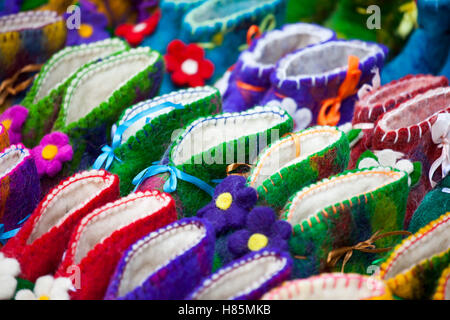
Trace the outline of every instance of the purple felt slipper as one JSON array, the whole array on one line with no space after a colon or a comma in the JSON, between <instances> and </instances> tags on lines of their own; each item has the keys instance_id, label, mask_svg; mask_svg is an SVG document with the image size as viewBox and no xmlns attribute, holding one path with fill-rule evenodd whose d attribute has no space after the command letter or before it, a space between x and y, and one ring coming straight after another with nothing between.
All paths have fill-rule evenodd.
<instances>
[{"instance_id":1,"label":"purple felt slipper","mask_svg":"<svg viewBox=\"0 0 450 320\"><path fill-rule=\"evenodd\" d=\"M299 50L287 55L278 62L276 69L271 76L271 87L259 104L264 105L275 105L280 106L293 114L294 122L302 124L301 129L316 124L333 126L350 122L352 118L354 105L357 99L357 92L362 85L372 83L372 79L382 67L387 53L387 48L381 45L356 40L348 41L341 41L337 40Z\"/></svg>"},{"instance_id":2,"label":"purple felt slipper","mask_svg":"<svg viewBox=\"0 0 450 320\"><path fill-rule=\"evenodd\" d=\"M211 273L215 240L213 227L205 220L194 218L181 220L153 232L138 241L127 250L119 263L105 296L105 300L176 300L183 299L199 284L202 279Z\"/></svg>"},{"instance_id":3,"label":"purple felt slipper","mask_svg":"<svg viewBox=\"0 0 450 320\"><path fill-rule=\"evenodd\" d=\"M188 298L192 300L254 300L258 299L267 292L289 279L292 268L292 260L289 255L273 250L262 250L247 255L238 260L232 262L204 280L201 285L194 290Z\"/></svg>"},{"instance_id":4,"label":"purple felt slipper","mask_svg":"<svg viewBox=\"0 0 450 320\"><path fill-rule=\"evenodd\" d=\"M299 23L286 25L280 30L276 30L265 33L262 37L254 41L249 48L241 54L231 74L227 89L223 99L223 110L226 112L237 112L244 111L258 104L271 86L270 77L275 68L276 63L287 54L303 48L335 39L335 33L331 30L313 24Z\"/></svg>"},{"instance_id":5,"label":"purple felt slipper","mask_svg":"<svg viewBox=\"0 0 450 320\"><path fill-rule=\"evenodd\" d=\"M3 151L0 155L0 241L3 242L15 235L23 221L28 215L32 213L39 201L40 193L40 187L38 173L33 159L29 150L19 143L18 145L13 145Z\"/></svg>"}]
</instances>

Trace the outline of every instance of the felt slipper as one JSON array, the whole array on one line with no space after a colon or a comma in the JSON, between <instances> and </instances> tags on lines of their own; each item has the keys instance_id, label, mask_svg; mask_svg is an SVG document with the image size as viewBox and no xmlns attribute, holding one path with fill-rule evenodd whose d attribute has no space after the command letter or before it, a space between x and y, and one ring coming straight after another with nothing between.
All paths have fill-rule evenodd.
<instances>
[{"instance_id":1,"label":"felt slipper","mask_svg":"<svg viewBox=\"0 0 450 320\"><path fill-rule=\"evenodd\" d=\"M372 277L356 274L327 273L317 276L313 276L309 278L289 281L285 282L280 286L270 291L263 296L261 300L393 300L392 295L384 282Z\"/></svg>"},{"instance_id":2,"label":"felt slipper","mask_svg":"<svg viewBox=\"0 0 450 320\"><path fill-rule=\"evenodd\" d=\"M27 119L22 128L23 142L26 146L33 147L37 144L44 135L50 132L57 117L58 117L64 92L79 69L88 64L125 50L128 48L126 43L118 39L110 39L85 45L67 47L51 57L49 61L45 63L22 103L29 111Z\"/></svg>"},{"instance_id":3,"label":"felt slipper","mask_svg":"<svg viewBox=\"0 0 450 320\"><path fill-rule=\"evenodd\" d=\"M258 190L258 204L263 205L268 205L279 211L283 208L290 197L300 189L314 182L342 172L348 166L349 152L349 144L346 135L335 127L317 127L294 133L271 144L258 155L258 159L252 169L247 181L247 185Z\"/></svg>"},{"instance_id":4,"label":"felt slipper","mask_svg":"<svg viewBox=\"0 0 450 320\"><path fill-rule=\"evenodd\" d=\"M198 285L202 279L210 274L212 265L214 246L214 231L209 223L200 219L192 218L178 221L170 225L155 231L139 240L128 249L124 254L111 281L105 296L105 300L177 300L184 299Z\"/></svg>"},{"instance_id":5,"label":"felt slipper","mask_svg":"<svg viewBox=\"0 0 450 320\"><path fill-rule=\"evenodd\" d=\"M350 262L346 266L346 257L339 268L347 272L364 273L374 260L383 257L382 253L356 252L362 243L376 244L378 248L386 248L398 242L398 237L389 237L379 238L380 232L386 233L402 229L408 191L408 176L406 172L384 167L376 167L362 170L347 171L336 176L325 179L302 189L291 198L282 215L282 219L288 221L293 227L293 235L290 241L290 250L292 255L299 258L294 260L293 278L303 278L336 269L342 256L353 253ZM338 251L343 254L337 256Z\"/></svg>"},{"instance_id":6,"label":"felt slipper","mask_svg":"<svg viewBox=\"0 0 450 320\"><path fill-rule=\"evenodd\" d=\"M60 49L65 45L67 28L66 30L65 22L56 12L50 11L28 11L0 17L0 81L10 77L27 65L44 63L52 54Z\"/></svg>"},{"instance_id":7,"label":"felt slipper","mask_svg":"<svg viewBox=\"0 0 450 320\"><path fill-rule=\"evenodd\" d=\"M270 77L274 70L277 62L285 55L308 46L316 45L336 38L333 31L313 24L298 23L296 24L286 25L280 30L269 31L259 38L254 40L248 49L241 53L238 60L231 73L228 88L223 99L223 109L227 112L244 111L258 104L270 87Z\"/></svg>"},{"instance_id":8,"label":"felt slipper","mask_svg":"<svg viewBox=\"0 0 450 320\"><path fill-rule=\"evenodd\" d=\"M119 185L118 177L103 171L92 170L78 173L62 182L49 193L39 204L30 217L15 237L10 240L2 250L5 255L19 260L21 268L21 278L34 282L38 277L50 274L54 274L66 249L72 232L81 219L96 208L117 199L119 195Z\"/></svg>"},{"instance_id":9,"label":"felt slipper","mask_svg":"<svg viewBox=\"0 0 450 320\"><path fill-rule=\"evenodd\" d=\"M0 242L4 243L16 234L18 229L27 217L32 213L39 201L40 197L40 185L36 167L29 150L22 145L13 145L4 150L0 154L0 187L1 191L0 212Z\"/></svg>"},{"instance_id":10,"label":"felt slipper","mask_svg":"<svg viewBox=\"0 0 450 320\"><path fill-rule=\"evenodd\" d=\"M73 232L63 259L55 276L71 277L75 276L75 291L71 293L72 299L79 300L103 299L109 282L123 253L134 243L144 236L155 230L175 221L177 217L173 200L169 195L155 191L139 192L109 203L95 210L83 218Z\"/></svg>"},{"instance_id":11,"label":"felt slipper","mask_svg":"<svg viewBox=\"0 0 450 320\"><path fill-rule=\"evenodd\" d=\"M442 273L450 264L450 239L449 235L450 227L450 212L449 212L425 226L416 233L403 240L389 255L386 260L381 266L379 274L380 279L384 280L395 295L405 299L430 299L435 291Z\"/></svg>"},{"instance_id":12,"label":"felt slipper","mask_svg":"<svg viewBox=\"0 0 450 320\"><path fill-rule=\"evenodd\" d=\"M259 298L268 291L289 279L292 267L292 260L289 255L273 250L262 250L247 255L225 266L209 277L203 280L202 284L191 293L188 299L193 300L255 300Z\"/></svg>"},{"instance_id":13,"label":"felt slipper","mask_svg":"<svg viewBox=\"0 0 450 320\"><path fill-rule=\"evenodd\" d=\"M214 190L209 184L216 179L226 178L228 165L236 162L249 163L259 152L258 148L262 148L286 133L292 131L292 118L282 109L270 107L256 107L247 111L239 113L228 113L197 119L185 128L168 150L166 155L159 164L155 164L144 170L134 179L133 184L137 185L139 190L163 189L167 192L176 192L175 197L179 214L187 217L195 215L198 210L203 207L211 200Z\"/></svg>"},{"instance_id":14,"label":"felt slipper","mask_svg":"<svg viewBox=\"0 0 450 320\"><path fill-rule=\"evenodd\" d=\"M438 286L433 297L434 300L450 300L450 266L443 271L441 276L438 281Z\"/></svg>"},{"instance_id":15,"label":"felt slipper","mask_svg":"<svg viewBox=\"0 0 450 320\"><path fill-rule=\"evenodd\" d=\"M380 45L356 40L350 41L331 41L297 51L287 55L279 61L271 77L272 86L259 104L265 105L275 103L281 104L284 108L292 108L290 99L295 103L293 109L298 111L302 109L309 110L311 114L310 121L304 128L311 124L330 125L344 124L351 121L353 113L354 104L357 100L356 93L361 86L371 82L373 75L372 70L382 68L387 51L385 47Z\"/></svg>"},{"instance_id":16,"label":"felt slipper","mask_svg":"<svg viewBox=\"0 0 450 320\"><path fill-rule=\"evenodd\" d=\"M92 167L96 169L103 167L111 172L119 175L122 195L127 194L133 190L132 179L150 163L160 160L172 141L172 136L176 130L182 128L196 118L218 113L221 108L221 98L216 88L206 86L177 91L142 102L125 110L113 130L112 147L107 146L103 147L103 151Z\"/></svg>"}]
</instances>

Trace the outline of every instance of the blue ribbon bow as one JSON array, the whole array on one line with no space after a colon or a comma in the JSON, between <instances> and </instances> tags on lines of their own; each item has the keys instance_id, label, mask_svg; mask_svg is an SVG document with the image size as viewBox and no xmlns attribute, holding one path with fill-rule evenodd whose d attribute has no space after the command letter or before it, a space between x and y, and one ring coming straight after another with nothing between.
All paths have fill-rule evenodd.
<instances>
[{"instance_id":1,"label":"blue ribbon bow","mask_svg":"<svg viewBox=\"0 0 450 320\"><path fill-rule=\"evenodd\" d=\"M7 240L14 237L19 231L21 228L21 227L11 230L7 232L4 232L4 224L0 224L0 243L4 244L2 245L6 244ZM20 225L24 223L30 216L30 214L16 224L19 225Z\"/></svg>"},{"instance_id":2,"label":"blue ribbon bow","mask_svg":"<svg viewBox=\"0 0 450 320\"><path fill-rule=\"evenodd\" d=\"M101 149L103 153L97 158L92 167L96 170L101 169L105 164L105 170L108 170L115 159L121 162L121 160L115 156L114 150L120 146L122 141L122 136L125 131L132 125L136 122L145 117L153 113L157 112L166 108L172 107L176 109L184 109L184 106L170 102L165 102L150 108L141 112L132 118L133 119L128 120L118 127L113 136L112 146L105 145ZM150 122L154 118L148 117L146 120L146 124Z\"/></svg>"},{"instance_id":3,"label":"blue ribbon bow","mask_svg":"<svg viewBox=\"0 0 450 320\"><path fill-rule=\"evenodd\" d=\"M193 184L207 193L212 197L214 193L214 188L209 185L205 182L198 178L188 174L182 171L175 167L166 165L158 165L156 161L153 165L142 171L133 179L132 183L136 186L134 190L135 192L142 183L146 179L161 173L169 172L171 177L167 180L164 185L164 192L171 193L175 191L177 187L177 178L187 182Z\"/></svg>"}]
</instances>

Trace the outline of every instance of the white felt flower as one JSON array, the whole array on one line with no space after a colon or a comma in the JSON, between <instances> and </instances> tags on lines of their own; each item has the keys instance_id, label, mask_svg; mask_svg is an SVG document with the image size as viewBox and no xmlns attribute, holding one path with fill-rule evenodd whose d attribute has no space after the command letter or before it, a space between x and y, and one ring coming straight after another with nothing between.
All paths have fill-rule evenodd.
<instances>
[{"instance_id":1,"label":"white felt flower","mask_svg":"<svg viewBox=\"0 0 450 320\"><path fill-rule=\"evenodd\" d=\"M372 84L364 84L359 90L357 94L359 100L360 100L367 94L373 91L378 89L381 85L381 81L379 69L375 66L371 71L372 75L373 73L373 77L371 83Z\"/></svg>"},{"instance_id":2,"label":"white felt flower","mask_svg":"<svg viewBox=\"0 0 450 320\"><path fill-rule=\"evenodd\" d=\"M0 300L8 300L12 298L16 289L17 283L16 277L20 274L20 265L17 260L10 258L6 258L3 253L0 253Z\"/></svg>"},{"instance_id":3,"label":"white felt flower","mask_svg":"<svg viewBox=\"0 0 450 320\"><path fill-rule=\"evenodd\" d=\"M15 297L15 300L70 300L70 297L68 291L73 289L72 281L68 278L56 278L56 279L49 275L38 278L33 291L26 289L18 291Z\"/></svg>"},{"instance_id":4,"label":"white felt flower","mask_svg":"<svg viewBox=\"0 0 450 320\"><path fill-rule=\"evenodd\" d=\"M288 112L294 121L294 131L302 130L308 127L311 123L313 116L311 111L307 108L302 108L298 109L297 103L292 98L286 97L282 101L274 100L267 103L268 106L273 106L280 107Z\"/></svg>"},{"instance_id":5,"label":"white felt flower","mask_svg":"<svg viewBox=\"0 0 450 320\"><path fill-rule=\"evenodd\" d=\"M390 167L395 168L399 170L406 171L410 176L412 172L413 174L414 168L412 162L406 159L401 159L404 155L403 153L394 151L390 149L386 149L378 151L372 151L378 159L378 161L375 159L370 157L362 159L359 163L358 168L360 169L372 167L377 166ZM408 177L408 183L411 184L411 179L412 178Z\"/></svg>"}]
</instances>

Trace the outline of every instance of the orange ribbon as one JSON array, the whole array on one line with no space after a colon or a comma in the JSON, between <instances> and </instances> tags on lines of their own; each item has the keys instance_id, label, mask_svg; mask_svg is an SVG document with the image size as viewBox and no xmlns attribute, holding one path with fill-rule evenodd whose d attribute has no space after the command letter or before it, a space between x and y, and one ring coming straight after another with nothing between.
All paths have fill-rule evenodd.
<instances>
[{"instance_id":1,"label":"orange ribbon","mask_svg":"<svg viewBox=\"0 0 450 320\"><path fill-rule=\"evenodd\" d=\"M236 83L237 87L244 90L255 92L262 92L266 91L266 88L252 85L242 81L241 80L237 80Z\"/></svg>"},{"instance_id":2,"label":"orange ribbon","mask_svg":"<svg viewBox=\"0 0 450 320\"><path fill-rule=\"evenodd\" d=\"M299 136L298 136L294 133L287 133L281 137L283 138L287 136L290 136L292 139L296 147L296 157L297 159L300 155L301 151L300 140Z\"/></svg>"},{"instance_id":3,"label":"orange ribbon","mask_svg":"<svg viewBox=\"0 0 450 320\"><path fill-rule=\"evenodd\" d=\"M338 95L336 97L327 99L322 102L322 106L319 112L318 119L318 124L323 125L336 126L339 121L341 116L339 110L341 106L342 101L347 98L357 93L357 87L362 73L359 69L359 61L358 57L350 55L348 58L348 70L345 78L338 91Z\"/></svg>"},{"instance_id":4,"label":"orange ribbon","mask_svg":"<svg viewBox=\"0 0 450 320\"><path fill-rule=\"evenodd\" d=\"M327 258L327 264L330 268L334 268L338 261L343 257L344 257L342 265L341 272L343 272L346 264L352 256L354 250L370 253L378 253L387 252L393 248L376 248L374 242L380 239L387 237L399 235L410 235L413 233L406 231L396 231L388 232L383 234L379 234L381 231L377 231L367 240L359 243L353 246L344 247L330 251Z\"/></svg>"},{"instance_id":5,"label":"orange ribbon","mask_svg":"<svg viewBox=\"0 0 450 320\"><path fill-rule=\"evenodd\" d=\"M248 164L244 163L235 163L228 165L226 170L227 174L227 176L232 175L236 175L246 177L250 174L250 170L252 169L252 166ZM244 172L234 172L237 170L244 167L248 171Z\"/></svg>"},{"instance_id":6,"label":"orange ribbon","mask_svg":"<svg viewBox=\"0 0 450 320\"><path fill-rule=\"evenodd\" d=\"M261 32L259 26L255 25L250 26L250 27L247 32L247 45L250 46L253 40L258 38L261 36Z\"/></svg>"},{"instance_id":7,"label":"orange ribbon","mask_svg":"<svg viewBox=\"0 0 450 320\"><path fill-rule=\"evenodd\" d=\"M42 65L33 64L31 65L27 65L17 72L10 78L3 81L0 85L0 107L5 101L9 95L16 95L21 92L25 90L34 80L35 76L31 77L24 81L16 85L15 84L21 74L35 72L40 71Z\"/></svg>"}]
</instances>

